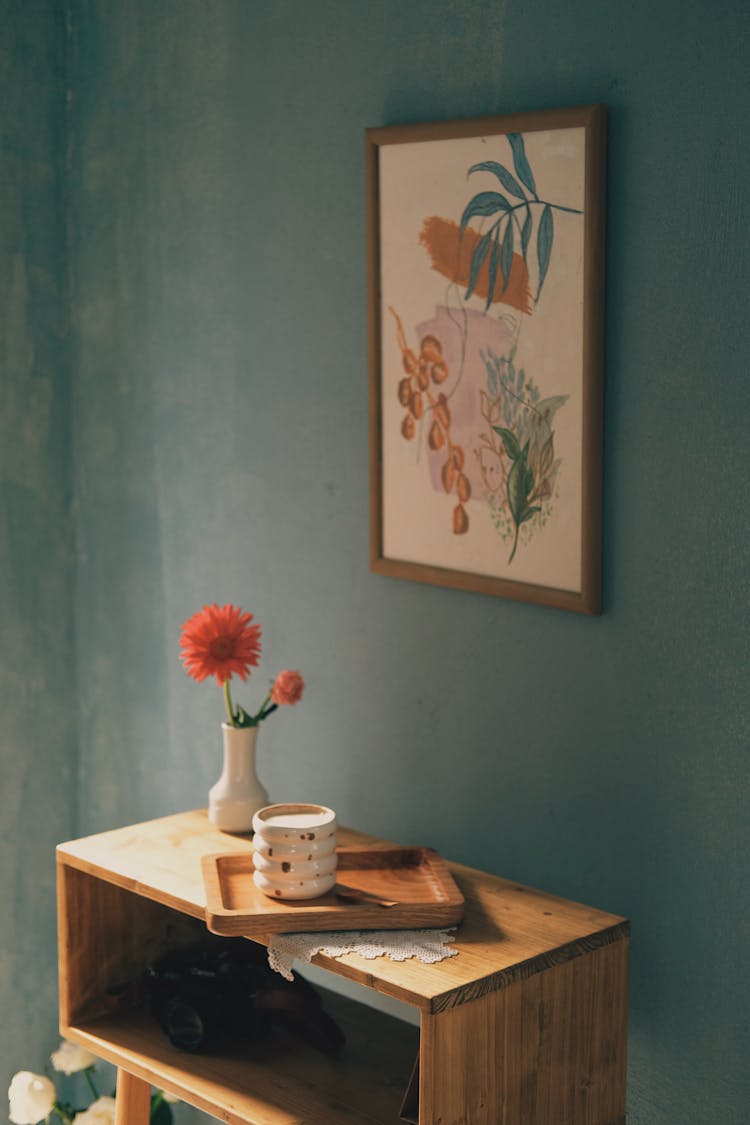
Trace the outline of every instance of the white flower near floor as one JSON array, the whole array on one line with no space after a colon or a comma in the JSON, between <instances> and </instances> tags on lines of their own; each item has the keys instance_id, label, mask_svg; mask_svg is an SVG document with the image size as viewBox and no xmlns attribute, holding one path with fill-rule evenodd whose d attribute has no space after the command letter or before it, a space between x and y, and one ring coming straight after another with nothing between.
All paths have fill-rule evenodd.
<instances>
[{"instance_id":1,"label":"white flower near floor","mask_svg":"<svg viewBox=\"0 0 750 1125\"><path fill-rule=\"evenodd\" d=\"M15 1125L36 1125L47 1117L52 1110L56 1100L56 1093L54 1085L47 1077L27 1071L20 1071L13 1076L8 1092L10 1121Z\"/></svg>"},{"instance_id":2,"label":"white flower near floor","mask_svg":"<svg viewBox=\"0 0 750 1125\"><path fill-rule=\"evenodd\" d=\"M94 1055L83 1047L63 1039L58 1049L51 1056L51 1061L54 1068L68 1076L96 1065L97 1059Z\"/></svg>"},{"instance_id":3,"label":"white flower near floor","mask_svg":"<svg viewBox=\"0 0 750 1125\"><path fill-rule=\"evenodd\" d=\"M77 1114L74 1119L74 1125L114 1125L115 1117L115 1098L105 1096L99 1098L86 1110Z\"/></svg>"}]
</instances>

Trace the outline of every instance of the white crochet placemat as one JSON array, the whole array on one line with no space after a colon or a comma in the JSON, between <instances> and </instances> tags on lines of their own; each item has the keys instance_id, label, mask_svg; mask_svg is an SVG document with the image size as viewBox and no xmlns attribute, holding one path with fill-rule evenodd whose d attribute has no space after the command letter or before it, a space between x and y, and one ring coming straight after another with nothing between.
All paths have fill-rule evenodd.
<instances>
[{"instance_id":1,"label":"white crochet placemat","mask_svg":"<svg viewBox=\"0 0 750 1125\"><path fill-rule=\"evenodd\" d=\"M288 980L292 980L292 963L296 959L309 963L318 951L335 958L353 952L367 959L385 956L395 961L404 961L414 957L425 963L432 964L457 955L459 950L446 948L455 938L455 929L416 929L410 930L359 931L308 933L284 933L273 935L268 942L268 959L270 967Z\"/></svg>"}]
</instances>

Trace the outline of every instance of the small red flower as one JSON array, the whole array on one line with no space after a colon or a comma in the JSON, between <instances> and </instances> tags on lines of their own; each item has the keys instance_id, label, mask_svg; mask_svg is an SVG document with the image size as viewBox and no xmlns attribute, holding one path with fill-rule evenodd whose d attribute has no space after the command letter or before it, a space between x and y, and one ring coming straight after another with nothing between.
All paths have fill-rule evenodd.
<instances>
[{"instance_id":1,"label":"small red flower","mask_svg":"<svg viewBox=\"0 0 750 1125\"><path fill-rule=\"evenodd\" d=\"M214 675L220 687L237 674L244 682L250 673L250 669L259 663L261 630L259 625L250 625L253 615L229 604L220 607L214 604L206 606L183 624L180 638L181 659L187 673L199 682Z\"/></svg>"},{"instance_id":2,"label":"small red flower","mask_svg":"<svg viewBox=\"0 0 750 1125\"><path fill-rule=\"evenodd\" d=\"M300 701L304 688L304 679L298 671L285 670L279 673L273 685L270 693L272 702L278 705L293 705Z\"/></svg>"}]
</instances>

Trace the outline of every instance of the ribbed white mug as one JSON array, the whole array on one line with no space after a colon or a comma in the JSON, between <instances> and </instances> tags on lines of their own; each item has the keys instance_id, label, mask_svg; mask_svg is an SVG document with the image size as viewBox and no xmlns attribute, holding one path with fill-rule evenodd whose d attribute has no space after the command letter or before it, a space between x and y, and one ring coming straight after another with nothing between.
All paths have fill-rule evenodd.
<instances>
[{"instance_id":1,"label":"ribbed white mug","mask_svg":"<svg viewBox=\"0 0 750 1125\"><path fill-rule=\"evenodd\" d=\"M300 900L317 898L331 890L336 880L336 813L325 806L295 803L271 805L261 809L253 816L254 876L255 885L270 897L285 900Z\"/></svg>"}]
</instances>

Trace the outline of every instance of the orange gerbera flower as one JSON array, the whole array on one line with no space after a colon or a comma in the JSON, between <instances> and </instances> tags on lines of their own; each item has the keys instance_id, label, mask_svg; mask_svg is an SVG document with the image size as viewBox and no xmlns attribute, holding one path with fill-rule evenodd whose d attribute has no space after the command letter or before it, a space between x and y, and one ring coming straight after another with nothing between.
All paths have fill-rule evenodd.
<instances>
[{"instance_id":1,"label":"orange gerbera flower","mask_svg":"<svg viewBox=\"0 0 750 1125\"><path fill-rule=\"evenodd\" d=\"M260 626L250 624L254 616L230 604L219 607L215 605L207 605L183 624L180 638L181 659L187 673L199 682L213 675L221 687L235 674L245 681L250 673L250 669L258 664L261 649L260 642L261 631Z\"/></svg>"}]
</instances>

